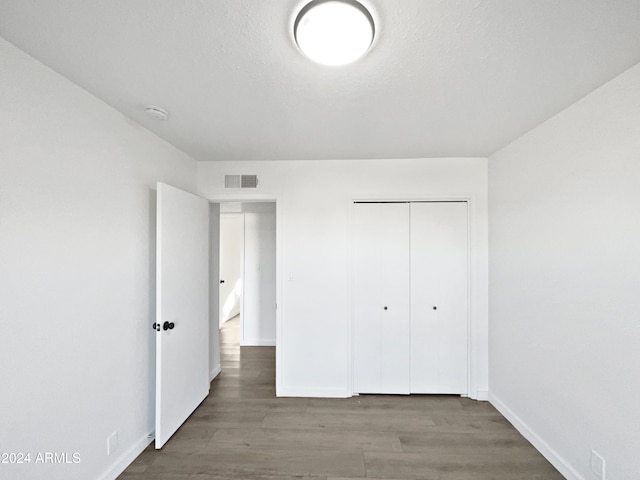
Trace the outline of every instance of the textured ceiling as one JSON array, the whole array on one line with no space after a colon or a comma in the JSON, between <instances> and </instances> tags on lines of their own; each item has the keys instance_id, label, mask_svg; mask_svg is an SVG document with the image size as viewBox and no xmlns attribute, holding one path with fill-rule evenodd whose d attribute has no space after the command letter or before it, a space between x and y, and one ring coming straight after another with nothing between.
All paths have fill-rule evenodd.
<instances>
[{"instance_id":1,"label":"textured ceiling","mask_svg":"<svg viewBox=\"0 0 640 480\"><path fill-rule=\"evenodd\" d=\"M109 104L199 160L387 158L488 155L640 61L640 0L362 0L375 17L377 36L369 53L356 63L342 67L321 67L302 57L292 39L293 19L306 0L0 0L0 35ZM156 104L171 112L167 122L145 117L143 105Z\"/></svg>"}]
</instances>

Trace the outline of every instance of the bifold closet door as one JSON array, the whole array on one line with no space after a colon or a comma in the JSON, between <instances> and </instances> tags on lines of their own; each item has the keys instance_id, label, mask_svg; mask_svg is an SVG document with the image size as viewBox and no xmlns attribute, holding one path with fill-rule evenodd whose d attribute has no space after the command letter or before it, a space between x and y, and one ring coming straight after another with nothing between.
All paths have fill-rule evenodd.
<instances>
[{"instance_id":1,"label":"bifold closet door","mask_svg":"<svg viewBox=\"0 0 640 480\"><path fill-rule=\"evenodd\" d=\"M408 394L410 385L410 360L409 343L410 303L409 270L410 266L409 245L409 203L356 203L354 223L354 353L354 392L362 393Z\"/></svg>"},{"instance_id":2,"label":"bifold closet door","mask_svg":"<svg viewBox=\"0 0 640 480\"><path fill-rule=\"evenodd\" d=\"M468 342L468 219L467 202L424 202L426 203L411 203L411 393L467 394Z\"/></svg>"}]
</instances>

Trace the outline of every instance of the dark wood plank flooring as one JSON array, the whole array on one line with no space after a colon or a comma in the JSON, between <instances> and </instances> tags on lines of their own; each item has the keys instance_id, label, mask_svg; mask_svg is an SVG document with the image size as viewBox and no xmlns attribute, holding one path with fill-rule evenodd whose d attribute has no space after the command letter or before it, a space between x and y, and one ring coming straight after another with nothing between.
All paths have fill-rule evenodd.
<instances>
[{"instance_id":1,"label":"dark wood plank flooring","mask_svg":"<svg viewBox=\"0 0 640 480\"><path fill-rule=\"evenodd\" d=\"M210 394L160 452L150 446L128 467L118 480L291 480L295 479L336 480L376 479L399 480L559 480L564 478L490 404L453 396L396 396L370 395L341 399L275 398L275 349L271 347L239 347L239 322L238 318L226 323L221 332L222 372L213 382Z\"/></svg>"}]
</instances>

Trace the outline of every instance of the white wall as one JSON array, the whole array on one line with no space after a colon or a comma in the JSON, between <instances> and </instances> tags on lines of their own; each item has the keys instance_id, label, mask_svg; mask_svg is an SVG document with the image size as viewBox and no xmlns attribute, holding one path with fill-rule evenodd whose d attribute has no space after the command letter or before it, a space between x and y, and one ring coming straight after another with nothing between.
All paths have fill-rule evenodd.
<instances>
[{"instance_id":1,"label":"white wall","mask_svg":"<svg viewBox=\"0 0 640 480\"><path fill-rule=\"evenodd\" d=\"M490 398L569 479L595 479L589 466L591 448L606 458L607 480L637 480L640 470L640 236L640 68L639 64L489 158L490 210Z\"/></svg>"},{"instance_id":2,"label":"white wall","mask_svg":"<svg viewBox=\"0 0 640 480\"><path fill-rule=\"evenodd\" d=\"M216 283L219 287L220 297L220 306L219 325L221 326L227 321L241 313L241 305L243 286L242 266L244 247L244 216L240 213L220 213L220 247L219 251L220 265L220 276ZM224 279L223 285L219 282Z\"/></svg>"},{"instance_id":3,"label":"white wall","mask_svg":"<svg viewBox=\"0 0 640 480\"><path fill-rule=\"evenodd\" d=\"M276 345L276 203L243 203L244 219L244 276L241 345L262 345L271 346Z\"/></svg>"},{"instance_id":4,"label":"white wall","mask_svg":"<svg viewBox=\"0 0 640 480\"><path fill-rule=\"evenodd\" d=\"M245 199L249 196L277 199L278 271L279 278L277 391L279 395L312 396L348 396L352 395L351 384L350 331L351 324L350 267L352 232L352 207L354 198L387 198L418 199L471 198L472 266L472 336L475 341L473 350L472 395L487 396L487 246L486 159L414 159L410 160L291 161L199 162L199 192L211 199ZM224 190L224 174L258 174L260 183L258 191L229 193Z\"/></svg>"},{"instance_id":5,"label":"white wall","mask_svg":"<svg viewBox=\"0 0 640 480\"><path fill-rule=\"evenodd\" d=\"M196 182L196 162L0 38L0 332L0 413L0 452L31 452L32 463L25 465L0 465L2 479L80 479L113 478L148 442L146 435L152 431L154 350L155 258L155 184L159 180L193 192ZM80 464L35 464L37 453L80 453ZM119 449L107 457L106 438L117 430Z\"/></svg>"}]
</instances>

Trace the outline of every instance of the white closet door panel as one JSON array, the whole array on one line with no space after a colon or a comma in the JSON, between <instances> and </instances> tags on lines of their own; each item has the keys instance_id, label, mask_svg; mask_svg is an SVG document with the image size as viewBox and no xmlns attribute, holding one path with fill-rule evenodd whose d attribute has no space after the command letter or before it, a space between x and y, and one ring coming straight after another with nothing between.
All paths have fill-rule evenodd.
<instances>
[{"instance_id":1,"label":"white closet door panel","mask_svg":"<svg viewBox=\"0 0 640 480\"><path fill-rule=\"evenodd\" d=\"M467 202L431 202L411 204L411 393L436 393L467 394L468 285L468 251Z\"/></svg>"},{"instance_id":2,"label":"white closet door panel","mask_svg":"<svg viewBox=\"0 0 640 480\"><path fill-rule=\"evenodd\" d=\"M354 229L354 391L358 393L391 393L408 394L410 385L409 320L409 268L410 264L409 247L409 205L401 203L354 204L355 215Z\"/></svg>"}]
</instances>

